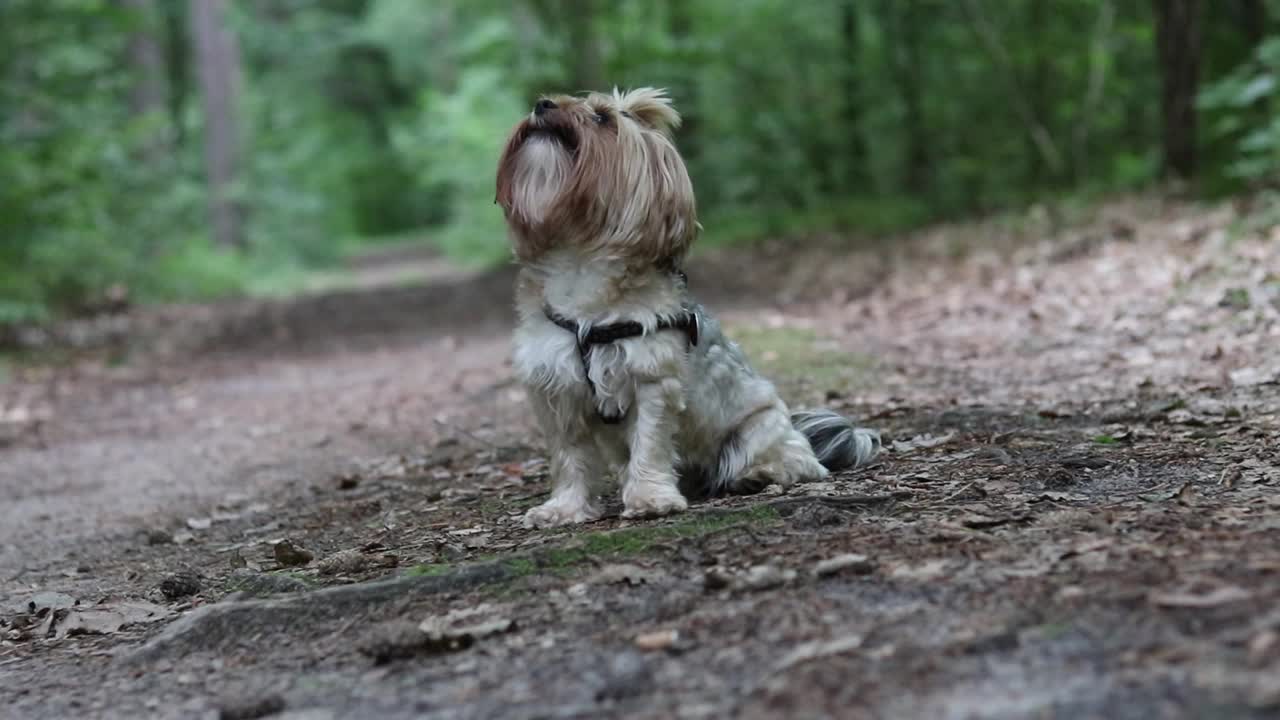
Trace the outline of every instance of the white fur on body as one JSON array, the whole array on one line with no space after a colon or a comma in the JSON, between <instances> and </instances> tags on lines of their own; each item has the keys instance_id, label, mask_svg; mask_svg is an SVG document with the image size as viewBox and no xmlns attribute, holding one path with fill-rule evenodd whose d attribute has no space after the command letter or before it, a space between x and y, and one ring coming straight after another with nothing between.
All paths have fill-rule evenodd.
<instances>
[{"instance_id":1,"label":"white fur on body","mask_svg":"<svg viewBox=\"0 0 1280 720\"><path fill-rule=\"evenodd\" d=\"M523 270L517 293L518 325L515 335L515 370L526 387L550 446L553 491L551 499L526 514L526 525L544 527L598 518L598 495L611 475L621 483L625 517L660 515L685 509L688 503L679 488L680 473L712 484L704 492L754 492L773 482L785 487L798 481L819 479L827 475L804 436L793 427L788 410L770 382L753 372L740 349L723 337L715 320L687 302L681 280L657 269L637 273L618 262L560 251ZM624 320L638 321L647 329L644 335L593 347L589 363L595 394L589 388L573 334L544 317L545 305L579 322L582 328ZM701 337L697 347L689 347L686 335L678 330L653 331L662 317L676 316L688 307L699 314ZM623 416L618 424L602 423L599 410Z\"/></svg>"}]
</instances>

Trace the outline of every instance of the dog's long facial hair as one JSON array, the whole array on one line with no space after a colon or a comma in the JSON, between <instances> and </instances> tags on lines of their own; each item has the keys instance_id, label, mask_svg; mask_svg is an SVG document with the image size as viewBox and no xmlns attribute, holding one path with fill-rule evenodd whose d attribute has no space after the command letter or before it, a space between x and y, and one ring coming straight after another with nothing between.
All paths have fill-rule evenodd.
<instances>
[{"instance_id":1,"label":"dog's long facial hair","mask_svg":"<svg viewBox=\"0 0 1280 720\"><path fill-rule=\"evenodd\" d=\"M526 525L542 527L592 520L600 515L600 493L611 478L621 483L624 517L659 515L686 509L686 497L756 492L773 483L785 487L870 461L879 450L879 436L828 410L790 413L771 383L752 369L740 348L722 335L718 322L691 298L680 266L699 230L693 189L684 164L670 137L680 118L662 91L646 88L623 93L544 97L512 132L499 163L496 200L504 212L521 272L518 282L514 366L526 388L549 447L552 485L551 499L526 513Z\"/></svg>"}]
</instances>

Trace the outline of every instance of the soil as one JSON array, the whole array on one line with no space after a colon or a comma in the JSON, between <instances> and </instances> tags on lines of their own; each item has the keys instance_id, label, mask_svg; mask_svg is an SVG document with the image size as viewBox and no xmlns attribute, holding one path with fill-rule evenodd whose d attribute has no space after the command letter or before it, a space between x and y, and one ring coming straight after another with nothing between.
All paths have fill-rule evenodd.
<instances>
[{"instance_id":1,"label":"soil","mask_svg":"<svg viewBox=\"0 0 1280 720\"><path fill-rule=\"evenodd\" d=\"M0 397L0 716L20 718L530 718L910 718L1259 718L1280 716L1280 232L1229 205L1204 207L1147 197L1113 202L1061 223L1036 214L935 228L871 242L816 236L697 256L688 269L694 286L794 406L829 405L883 431L887 451L873 466L781 492L701 502L679 517L624 521L615 502L603 520L572 529L524 530L518 518L548 492L541 444L508 364L511 270L472 274L430 262L418 284L402 284L409 268L367 263L367 283L292 299L144 309L51 337L82 337L76 350L12 365Z\"/></svg>"}]
</instances>

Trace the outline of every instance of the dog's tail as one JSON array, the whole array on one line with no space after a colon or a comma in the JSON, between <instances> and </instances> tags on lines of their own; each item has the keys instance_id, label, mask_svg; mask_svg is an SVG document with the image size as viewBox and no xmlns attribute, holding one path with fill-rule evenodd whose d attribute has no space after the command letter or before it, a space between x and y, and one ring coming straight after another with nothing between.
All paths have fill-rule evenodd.
<instances>
[{"instance_id":1,"label":"dog's tail","mask_svg":"<svg viewBox=\"0 0 1280 720\"><path fill-rule=\"evenodd\" d=\"M879 433L873 429L856 427L853 422L841 415L830 410L819 409L792 413L791 418L793 425L809 442L818 460L824 467L833 472L863 466L875 458L881 449L881 439Z\"/></svg>"}]
</instances>

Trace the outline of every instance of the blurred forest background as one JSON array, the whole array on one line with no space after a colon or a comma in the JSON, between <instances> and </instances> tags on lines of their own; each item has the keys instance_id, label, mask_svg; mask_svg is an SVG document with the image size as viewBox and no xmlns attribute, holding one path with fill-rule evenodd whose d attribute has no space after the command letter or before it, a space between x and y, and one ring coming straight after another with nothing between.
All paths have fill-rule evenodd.
<instances>
[{"instance_id":1,"label":"blurred forest background","mask_svg":"<svg viewBox=\"0 0 1280 720\"><path fill-rule=\"evenodd\" d=\"M430 242L463 263L495 263L508 257L500 213L492 204L494 163L506 133L541 92L649 85L669 87L687 122L677 138L692 170L709 243L743 241L771 234L834 230L860 238L934 221L1076 200L1172 181L1199 194L1216 195L1270 187L1280 166L1280 1L1257 0L2 0L0 15L0 324L31 321L122 301L200 298L248 292L286 291L307 270L334 266L351 252L383 243Z\"/></svg>"}]
</instances>

